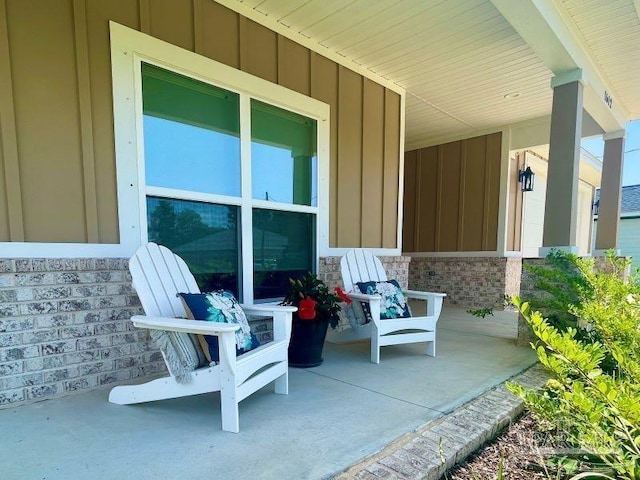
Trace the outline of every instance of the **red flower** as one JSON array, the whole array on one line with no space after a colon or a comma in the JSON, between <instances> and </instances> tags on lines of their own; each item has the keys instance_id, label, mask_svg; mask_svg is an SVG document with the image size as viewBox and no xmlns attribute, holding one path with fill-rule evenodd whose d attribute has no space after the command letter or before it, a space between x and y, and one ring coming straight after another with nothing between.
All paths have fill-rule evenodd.
<instances>
[{"instance_id":1,"label":"red flower","mask_svg":"<svg viewBox=\"0 0 640 480\"><path fill-rule=\"evenodd\" d=\"M316 313L315 309L316 305L316 301L311 298L307 297L299 302L298 309L298 315L300 319L305 320L312 320L316 317Z\"/></svg>"},{"instance_id":2,"label":"red flower","mask_svg":"<svg viewBox=\"0 0 640 480\"><path fill-rule=\"evenodd\" d=\"M351 298L339 287L336 287L335 290L336 293L339 298L349 306L352 302Z\"/></svg>"}]
</instances>

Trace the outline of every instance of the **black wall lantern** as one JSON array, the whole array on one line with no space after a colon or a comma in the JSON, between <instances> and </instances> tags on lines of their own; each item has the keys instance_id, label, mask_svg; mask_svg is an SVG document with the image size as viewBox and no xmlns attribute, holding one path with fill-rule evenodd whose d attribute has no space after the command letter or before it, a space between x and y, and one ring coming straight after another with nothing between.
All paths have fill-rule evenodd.
<instances>
[{"instance_id":1,"label":"black wall lantern","mask_svg":"<svg viewBox=\"0 0 640 480\"><path fill-rule=\"evenodd\" d=\"M522 191L524 192L533 191L535 174L528 165L525 170L519 170L519 179Z\"/></svg>"}]
</instances>

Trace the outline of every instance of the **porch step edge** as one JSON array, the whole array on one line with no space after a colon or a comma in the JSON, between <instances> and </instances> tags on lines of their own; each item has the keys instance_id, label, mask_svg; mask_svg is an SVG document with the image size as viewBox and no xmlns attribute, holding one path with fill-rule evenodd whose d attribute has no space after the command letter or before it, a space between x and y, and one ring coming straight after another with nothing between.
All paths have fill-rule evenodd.
<instances>
[{"instance_id":1,"label":"porch step edge","mask_svg":"<svg viewBox=\"0 0 640 480\"><path fill-rule=\"evenodd\" d=\"M497 386L492 388L451 412L423 425L415 430L400 437L372 456L367 457L333 477L334 480L357 480L398 479L437 480L453 466L462 462L480 447L494 438L517 418L524 410L523 402L508 391L503 382ZM549 378L541 364L537 363L507 380L518 383L528 388L542 387Z\"/></svg>"}]
</instances>

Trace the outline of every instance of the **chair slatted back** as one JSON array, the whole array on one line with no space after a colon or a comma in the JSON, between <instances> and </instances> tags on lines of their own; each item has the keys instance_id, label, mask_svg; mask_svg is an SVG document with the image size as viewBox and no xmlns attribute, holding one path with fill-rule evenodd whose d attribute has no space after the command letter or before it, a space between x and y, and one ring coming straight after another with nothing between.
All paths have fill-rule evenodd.
<instances>
[{"instance_id":1,"label":"chair slatted back","mask_svg":"<svg viewBox=\"0 0 640 480\"><path fill-rule=\"evenodd\" d=\"M355 282L382 281L387 281L387 276L382 264L378 258L368 251L363 249L353 249L346 253L341 260L341 269L345 291L349 292L353 291Z\"/></svg>"},{"instance_id":2,"label":"chair slatted back","mask_svg":"<svg viewBox=\"0 0 640 480\"><path fill-rule=\"evenodd\" d=\"M200 293L199 287L185 262L178 256L165 247L151 242L139 248L129 262L129 268L132 278L134 287L139 297L146 315L151 316L174 317L186 318L186 313L177 293Z\"/></svg>"}]
</instances>

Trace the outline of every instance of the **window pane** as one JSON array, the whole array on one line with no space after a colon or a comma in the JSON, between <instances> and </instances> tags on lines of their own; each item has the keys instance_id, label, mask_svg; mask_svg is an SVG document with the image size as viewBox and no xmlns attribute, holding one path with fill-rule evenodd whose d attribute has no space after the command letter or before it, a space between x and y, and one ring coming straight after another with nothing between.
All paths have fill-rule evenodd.
<instances>
[{"instance_id":1,"label":"window pane","mask_svg":"<svg viewBox=\"0 0 640 480\"><path fill-rule=\"evenodd\" d=\"M317 206L317 176L316 121L298 114L252 99L251 106L252 155L252 193L254 199L313 206Z\"/></svg>"},{"instance_id":2,"label":"window pane","mask_svg":"<svg viewBox=\"0 0 640 480\"><path fill-rule=\"evenodd\" d=\"M303 213L279 211L264 209L253 209L253 243L254 265L254 299L266 299L284 297L289 286L288 278L297 277L314 270L315 244L315 215Z\"/></svg>"},{"instance_id":3,"label":"window pane","mask_svg":"<svg viewBox=\"0 0 640 480\"><path fill-rule=\"evenodd\" d=\"M217 194L240 196L239 96L235 93L150 65L142 63L143 102L143 119L146 179L146 185Z\"/></svg>"},{"instance_id":4,"label":"window pane","mask_svg":"<svg viewBox=\"0 0 640 480\"><path fill-rule=\"evenodd\" d=\"M148 236L149 240L166 246L185 260L202 291L209 291L226 288L239 297L239 239L238 230L239 216L238 207L153 197L147 197Z\"/></svg>"}]
</instances>

